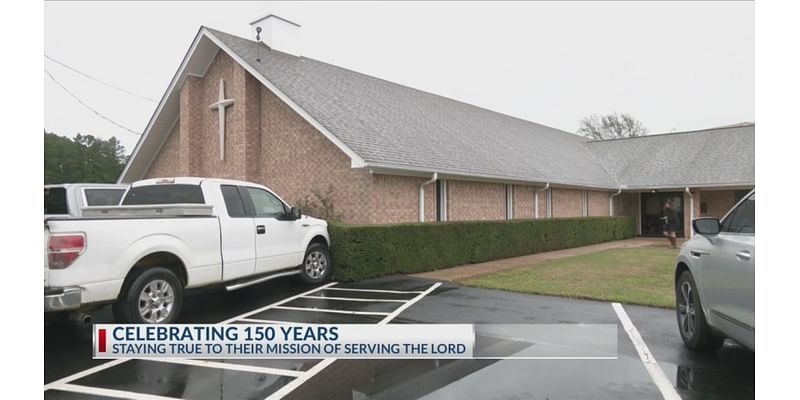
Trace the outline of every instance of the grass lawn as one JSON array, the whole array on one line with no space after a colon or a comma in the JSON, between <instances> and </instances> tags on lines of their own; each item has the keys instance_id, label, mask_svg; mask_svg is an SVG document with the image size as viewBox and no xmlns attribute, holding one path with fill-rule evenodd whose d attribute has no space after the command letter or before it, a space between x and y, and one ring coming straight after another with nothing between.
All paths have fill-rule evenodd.
<instances>
[{"instance_id":1,"label":"grass lawn","mask_svg":"<svg viewBox=\"0 0 800 400\"><path fill-rule=\"evenodd\" d=\"M528 266L467 279L458 283L470 286L533 294L540 294L599 300L670 308L674 308L674 261L678 251L662 247L640 247L638 248L619 248L543 262Z\"/></svg>"}]
</instances>

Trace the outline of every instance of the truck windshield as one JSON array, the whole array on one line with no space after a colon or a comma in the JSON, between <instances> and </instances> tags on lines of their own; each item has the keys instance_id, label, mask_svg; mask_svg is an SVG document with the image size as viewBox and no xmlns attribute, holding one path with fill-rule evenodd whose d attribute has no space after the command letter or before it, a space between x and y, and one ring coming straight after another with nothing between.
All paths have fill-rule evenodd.
<instances>
[{"instance_id":1,"label":"truck windshield","mask_svg":"<svg viewBox=\"0 0 800 400\"><path fill-rule=\"evenodd\" d=\"M121 205L144 205L167 204L203 204L205 203L202 191L199 185L182 184L159 184L153 185L133 187L129 190Z\"/></svg>"},{"instance_id":2,"label":"truck windshield","mask_svg":"<svg viewBox=\"0 0 800 400\"><path fill-rule=\"evenodd\" d=\"M110 206L118 204L124 193L124 189L85 189L84 192L86 200L87 206Z\"/></svg>"},{"instance_id":3,"label":"truck windshield","mask_svg":"<svg viewBox=\"0 0 800 400\"><path fill-rule=\"evenodd\" d=\"M44 188L44 215L68 214L66 194L66 189L62 187Z\"/></svg>"}]
</instances>

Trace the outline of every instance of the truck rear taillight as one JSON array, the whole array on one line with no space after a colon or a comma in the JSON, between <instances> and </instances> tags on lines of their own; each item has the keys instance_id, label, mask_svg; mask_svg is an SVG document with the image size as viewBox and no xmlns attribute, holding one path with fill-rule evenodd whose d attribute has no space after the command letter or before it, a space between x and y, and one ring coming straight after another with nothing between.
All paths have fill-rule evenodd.
<instances>
[{"instance_id":1,"label":"truck rear taillight","mask_svg":"<svg viewBox=\"0 0 800 400\"><path fill-rule=\"evenodd\" d=\"M49 236L48 249L48 263L50 269L62 269L66 268L74 262L84 251L86 242L84 233L77 233L73 234L56 234Z\"/></svg>"}]
</instances>

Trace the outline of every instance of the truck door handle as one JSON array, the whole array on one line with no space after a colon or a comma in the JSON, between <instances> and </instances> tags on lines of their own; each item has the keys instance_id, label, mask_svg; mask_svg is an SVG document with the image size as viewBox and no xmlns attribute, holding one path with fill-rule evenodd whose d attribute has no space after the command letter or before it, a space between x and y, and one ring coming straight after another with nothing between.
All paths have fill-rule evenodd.
<instances>
[{"instance_id":1,"label":"truck door handle","mask_svg":"<svg viewBox=\"0 0 800 400\"><path fill-rule=\"evenodd\" d=\"M736 253L736 257L741 261L745 261L750 260L751 256L751 254L749 251L743 250Z\"/></svg>"},{"instance_id":2,"label":"truck door handle","mask_svg":"<svg viewBox=\"0 0 800 400\"><path fill-rule=\"evenodd\" d=\"M259 234L265 234L266 230L264 225L257 225L256 228L256 233Z\"/></svg>"},{"instance_id":3,"label":"truck door handle","mask_svg":"<svg viewBox=\"0 0 800 400\"><path fill-rule=\"evenodd\" d=\"M704 255L708 255L711 254L707 251L699 250L690 250L690 254L695 257L699 257L698 258Z\"/></svg>"}]
</instances>

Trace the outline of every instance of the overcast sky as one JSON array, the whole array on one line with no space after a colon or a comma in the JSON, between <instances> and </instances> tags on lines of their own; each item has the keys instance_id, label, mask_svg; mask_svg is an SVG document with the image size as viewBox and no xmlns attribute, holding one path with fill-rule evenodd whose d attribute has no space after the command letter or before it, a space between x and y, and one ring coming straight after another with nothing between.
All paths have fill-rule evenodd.
<instances>
[{"instance_id":1,"label":"overcast sky","mask_svg":"<svg viewBox=\"0 0 800 400\"><path fill-rule=\"evenodd\" d=\"M574 132L581 118L592 113L627 112L640 119L653 133L698 129L754 120L754 2L734 2L496 3L362 3L186 2L79 3L49 2L45 4L45 54L83 72L126 90L160 100L200 25L250 38L249 22L271 11L302 25L305 56L557 128ZM144 129L157 103L122 93L81 76L47 59L43 68L88 105L117 122L139 132ZM100 118L63 91L45 74L45 130L68 136L80 133L119 137L130 153L139 137Z\"/></svg>"}]
</instances>

